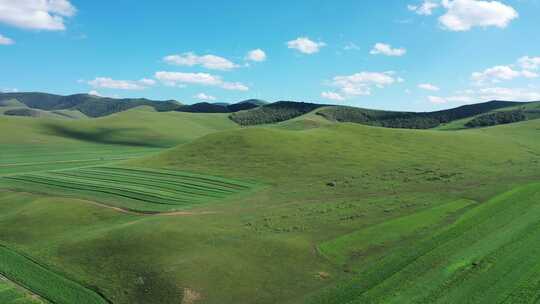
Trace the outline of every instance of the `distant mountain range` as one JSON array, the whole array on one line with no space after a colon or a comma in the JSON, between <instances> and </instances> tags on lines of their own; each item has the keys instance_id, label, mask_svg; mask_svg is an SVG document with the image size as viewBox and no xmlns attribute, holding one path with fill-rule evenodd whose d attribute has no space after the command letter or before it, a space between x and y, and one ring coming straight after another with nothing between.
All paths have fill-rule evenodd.
<instances>
[{"instance_id":1,"label":"distant mountain range","mask_svg":"<svg viewBox=\"0 0 540 304\"><path fill-rule=\"evenodd\" d=\"M8 115L27 116L39 116L44 111L48 111L71 110L78 111L89 117L100 117L105 116L140 106L148 106L152 107L157 111L176 111L198 113L230 113L254 108L268 103L264 101L255 99L246 100L235 104L217 103L209 103L203 102L190 105L184 105L177 101L173 100L158 101L141 98L125 98L121 99L105 97L101 97L87 94L76 94L67 96L36 92L22 92L20 93L0 93L0 106L9 104L13 108L4 113ZM24 111L21 107L27 108Z\"/></svg>"},{"instance_id":2,"label":"distant mountain range","mask_svg":"<svg viewBox=\"0 0 540 304\"><path fill-rule=\"evenodd\" d=\"M85 94L78 94L65 96L45 93L32 92L28 93L0 93L0 102L4 101L15 100L29 108L48 111L67 110L77 110L89 117L100 117L127 110L135 107L144 105L153 107L156 111L169 111L174 110L182 105L178 102L173 100L161 101L155 101L142 98L130 98L118 99Z\"/></svg>"},{"instance_id":3,"label":"distant mountain range","mask_svg":"<svg viewBox=\"0 0 540 304\"><path fill-rule=\"evenodd\" d=\"M374 110L354 107L290 101L280 101L272 103L256 99L250 99L232 104L218 102L214 103L203 102L189 105L184 105L174 100L156 101L143 98L127 98L121 99L102 97L86 94L78 94L66 96L37 92L27 93L0 93L0 114L17 116L70 118L91 117L100 117L123 111L140 106L149 106L158 111L174 111L196 113L230 113L229 118L233 121L244 126L277 123L296 118L311 112L332 122L347 122L394 128L425 129L434 128L447 123L467 118L478 118L473 122L463 126L468 127L474 127L514 122L522 120L540 118L540 103L528 103L508 101L493 101L463 106L445 110L429 112L407 112ZM495 114L491 112L504 110L513 111L513 113ZM489 116L483 117L477 117L484 114Z\"/></svg>"}]
</instances>

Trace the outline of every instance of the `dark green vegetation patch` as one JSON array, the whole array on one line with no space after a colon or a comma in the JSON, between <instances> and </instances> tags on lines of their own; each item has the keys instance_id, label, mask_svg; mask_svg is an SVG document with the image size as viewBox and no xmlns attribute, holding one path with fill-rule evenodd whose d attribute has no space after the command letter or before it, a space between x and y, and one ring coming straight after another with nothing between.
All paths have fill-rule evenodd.
<instances>
[{"instance_id":1,"label":"dark green vegetation patch","mask_svg":"<svg viewBox=\"0 0 540 304\"><path fill-rule=\"evenodd\" d=\"M158 170L112 167L91 167L74 170L57 171L11 176L5 177L14 187L23 188L30 186L37 187L45 191L61 191L62 193L77 194L82 197L97 200L106 204L127 210L151 213L178 210L208 202L219 200L251 189L255 185L230 179L170 170Z\"/></svg>"},{"instance_id":2,"label":"dark green vegetation patch","mask_svg":"<svg viewBox=\"0 0 540 304\"><path fill-rule=\"evenodd\" d=\"M325 105L310 103L286 101L280 101L275 103L269 104L246 111L242 111L229 115L230 119L243 126L266 124L281 122L294 118L312 111Z\"/></svg>"},{"instance_id":3,"label":"dark green vegetation patch","mask_svg":"<svg viewBox=\"0 0 540 304\"><path fill-rule=\"evenodd\" d=\"M373 110L343 106L338 106L326 107L317 111L317 114L322 116L329 120L339 122L349 122L377 126L393 128L422 129L427 129L436 127L442 124L488 112L497 109L514 106L522 103L503 101L493 101L484 103L463 106L451 109L432 112L401 112Z\"/></svg>"},{"instance_id":4,"label":"dark green vegetation patch","mask_svg":"<svg viewBox=\"0 0 540 304\"><path fill-rule=\"evenodd\" d=\"M514 110L512 111L498 111L482 115L475 118L466 123L465 126L471 128L491 126L516 122L523 121L527 119L525 113L521 110Z\"/></svg>"}]
</instances>

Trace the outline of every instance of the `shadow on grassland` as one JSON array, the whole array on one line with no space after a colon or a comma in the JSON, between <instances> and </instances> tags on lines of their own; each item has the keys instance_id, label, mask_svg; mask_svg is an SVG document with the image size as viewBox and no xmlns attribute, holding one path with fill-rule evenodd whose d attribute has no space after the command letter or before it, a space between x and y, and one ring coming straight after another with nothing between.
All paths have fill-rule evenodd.
<instances>
[{"instance_id":1,"label":"shadow on grassland","mask_svg":"<svg viewBox=\"0 0 540 304\"><path fill-rule=\"evenodd\" d=\"M56 124L47 124L45 127L47 133L53 135L75 139L94 143L145 147L167 147L167 144L163 138L154 134L148 134L146 129L140 128L116 128L102 127L83 129L72 128Z\"/></svg>"}]
</instances>

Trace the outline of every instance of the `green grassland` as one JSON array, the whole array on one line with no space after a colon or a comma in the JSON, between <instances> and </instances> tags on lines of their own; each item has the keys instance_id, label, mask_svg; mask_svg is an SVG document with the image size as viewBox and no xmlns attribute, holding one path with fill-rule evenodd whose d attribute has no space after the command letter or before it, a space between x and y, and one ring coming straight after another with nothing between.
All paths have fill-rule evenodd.
<instances>
[{"instance_id":1,"label":"green grassland","mask_svg":"<svg viewBox=\"0 0 540 304\"><path fill-rule=\"evenodd\" d=\"M158 152L163 149L186 142L210 133L236 127L224 114L197 114L174 112L159 113L148 107L141 107L97 119L71 120L64 120L41 118L13 117L0 117L0 129L3 133L0 139L1 148L0 153L0 175L35 171L88 166L137 157Z\"/></svg>"},{"instance_id":2,"label":"green grassland","mask_svg":"<svg viewBox=\"0 0 540 304\"><path fill-rule=\"evenodd\" d=\"M28 304L43 304L44 302L40 299L31 294L22 288L2 277L0 277L0 303Z\"/></svg>"},{"instance_id":3,"label":"green grassland","mask_svg":"<svg viewBox=\"0 0 540 304\"><path fill-rule=\"evenodd\" d=\"M0 167L0 242L4 247L39 266L45 277L59 276L82 290L110 303L375 303L534 303L539 295L540 267L537 257L539 248L540 156L540 119L486 128L454 131L391 129L348 123L334 123L312 113L273 125L239 128L223 114L160 113L140 108L97 119L58 120L0 117L0 125L10 129L0 140L5 149L0 159L6 167ZM40 285L23 273L21 283L39 295ZM110 207L142 211L183 211L177 214L149 214L128 212ZM52 297L64 294L53 287ZM134 200L124 194L137 192Z\"/></svg>"}]
</instances>

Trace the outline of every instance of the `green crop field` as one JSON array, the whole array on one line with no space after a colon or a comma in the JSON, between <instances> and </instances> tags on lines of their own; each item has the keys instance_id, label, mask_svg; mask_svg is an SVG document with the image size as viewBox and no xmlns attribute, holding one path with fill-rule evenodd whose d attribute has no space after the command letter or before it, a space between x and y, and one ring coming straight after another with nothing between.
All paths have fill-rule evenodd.
<instances>
[{"instance_id":1,"label":"green crop field","mask_svg":"<svg viewBox=\"0 0 540 304\"><path fill-rule=\"evenodd\" d=\"M2 277L0 277L0 303L30 304L43 304L44 302L39 298L35 296L28 293L27 291L13 283Z\"/></svg>"},{"instance_id":2,"label":"green crop field","mask_svg":"<svg viewBox=\"0 0 540 304\"><path fill-rule=\"evenodd\" d=\"M9 176L4 178L13 188L22 190L29 189L47 191L57 191L81 197L87 197L124 210L152 213L152 212L175 211L195 205L219 200L252 189L254 185L234 180L169 170L144 170L133 168L107 167L91 167L75 170L67 170Z\"/></svg>"},{"instance_id":3,"label":"green crop field","mask_svg":"<svg viewBox=\"0 0 540 304\"><path fill-rule=\"evenodd\" d=\"M52 303L177 304L278 303L536 303L540 295L540 263L537 258L540 248L540 120L536 119L484 128L464 129L458 127L424 130L394 129L331 121L312 112L276 124L240 128L225 115L154 111L148 108L137 108L100 118L60 119L0 116L0 129L6 130L0 140L0 274L10 280L0 280L0 303L39 303L32 293Z\"/></svg>"},{"instance_id":4,"label":"green crop field","mask_svg":"<svg viewBox=\"0 0 540 304\"><path fill-rule=\"evenodd\" d=\"M52 272L29 259L5 247L0 246L0 272L8 278L28 288L43 298L54 303L65 304L77 303L86 304L108 303L96 293L87 289L82 286L67 279L63 276Z\"/></svg>"}]
</instances>

